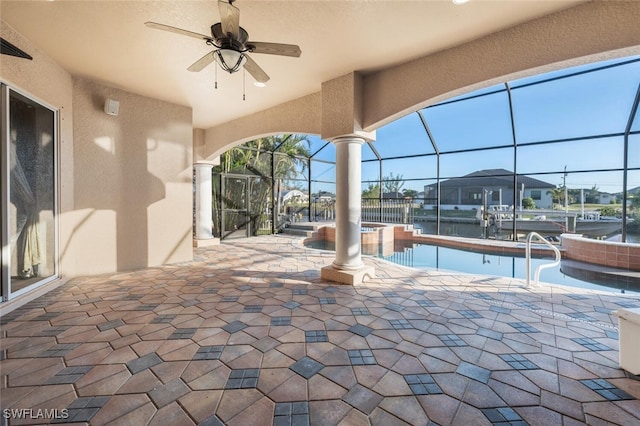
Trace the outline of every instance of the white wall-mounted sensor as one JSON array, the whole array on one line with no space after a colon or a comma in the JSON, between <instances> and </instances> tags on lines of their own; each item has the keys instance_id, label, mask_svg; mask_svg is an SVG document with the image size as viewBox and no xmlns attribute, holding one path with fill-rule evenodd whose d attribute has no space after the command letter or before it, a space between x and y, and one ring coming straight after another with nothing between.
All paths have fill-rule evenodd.
<instances>
[{"instance_id":1,"label":"white wall-mounted sensor","mask_svg":"<svg viewBox=\"0 0 640 426\"><path fill-rule=\"evenodd\" d=\"M119 102L115 100L107 98L105 102L104 109L105 112L110 115L117 116L119 112Z\"/></svg>"}]
</instances>

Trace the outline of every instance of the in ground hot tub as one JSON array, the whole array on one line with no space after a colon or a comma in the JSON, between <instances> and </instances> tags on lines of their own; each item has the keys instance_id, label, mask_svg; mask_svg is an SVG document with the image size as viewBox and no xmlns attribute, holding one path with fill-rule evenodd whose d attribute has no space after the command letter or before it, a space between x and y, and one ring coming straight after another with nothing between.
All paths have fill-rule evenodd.
<instances>
[{"instance_id":1,"label":"in ground hot tub","mask_svg":"<svg viewBox=\"0 0 640 426\"><path fill-rule=\"evenodd\" d=\"M363 254L378 256L381 254L384 256L392 255L394 251L394 225L378 223L361 223L361 246ZM327 249L335 249L335 226L327 226L319 229L318 240L324 240ZM305 243L312 243L314 240L306 240Z\"/></svg>"},{"instance_id":2,"label":"in ground hot tub","mask_svg":"<svg viewBox=\"0 0 640 426\"><path fill-rule=\"evenodd\" d=\"M372 255L379 255L380 253L384 256L392 255L394 251L394 226L380 223L362 223L361 228L361 245L363 254Z\"/></svg>"}]
</instances>

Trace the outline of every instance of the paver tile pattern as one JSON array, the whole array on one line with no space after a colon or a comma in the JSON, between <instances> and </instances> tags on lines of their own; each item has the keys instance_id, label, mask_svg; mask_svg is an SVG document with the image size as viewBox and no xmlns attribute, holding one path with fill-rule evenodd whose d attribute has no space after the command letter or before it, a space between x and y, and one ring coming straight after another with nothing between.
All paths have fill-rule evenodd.
<instances>
[{"instance_id":1,"label":"paver tile pattern","mask_svg":"<svg viewBox=\"0 0 640 426\"><path fill-rule=\"evenodd\" d=\"M58 418L39 417L35 423L113 424L298 425L391 425L640 424L640 382L619 368L617 319L611 313L624 306L640 306L640 296L547 285L525 290L522 280L477 276L445 271L415 270L365 256L365 262L376 267L376 277L353 287L322 281L319 270L333 261L333 253L303 247L301 239L285 236L264 236L222 243L218 246L195 249L193 262L108 275L75 277L54 290L0 317L0 409L32 411L23 414L34 416L41 410L57 410ZM35 420L10 417L7 424L33 424Z\"/></svg>"}]
</instances>

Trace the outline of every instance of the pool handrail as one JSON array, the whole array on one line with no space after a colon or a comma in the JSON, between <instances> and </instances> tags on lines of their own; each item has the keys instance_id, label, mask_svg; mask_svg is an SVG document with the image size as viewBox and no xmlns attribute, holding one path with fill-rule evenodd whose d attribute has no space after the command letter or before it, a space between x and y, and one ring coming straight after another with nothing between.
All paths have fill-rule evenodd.
<instances>
[{"instance_id":1,"label":"pool handrail","mask_svg":"<svg viewBox=\"0 0 640 426\"><path fill-rule=\"evenodd\" d=\"M560 264L561 258L561 253L556 247L536 232L530 232L526 238L525 262L526 282L526 288L531 288L531 242L534 237L552 248L555 254L555 261L550 263L542 264L537 267L535 272L534 281L535 285L539 286L539 279L540 271L543 269L554 267Z\"/></svg>"}]
</instances>

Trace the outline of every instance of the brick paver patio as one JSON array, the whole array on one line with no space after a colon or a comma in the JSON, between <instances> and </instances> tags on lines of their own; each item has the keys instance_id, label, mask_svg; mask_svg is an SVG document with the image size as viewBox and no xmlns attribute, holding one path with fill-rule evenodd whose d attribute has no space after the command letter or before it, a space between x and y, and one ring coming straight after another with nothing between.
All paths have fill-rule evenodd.
<instances>
[{"instance_id":1,"label":"brick paver patio","mask_svg":"<svg viewBox=\"0 0 640 426\"><path fill-rule=\"evenodd\" d=\"M377 277L353 288L322 281L318 270L333 261L333 253L303 248L299 238L271 236L240 240L196 251L196 259L190 263L109 275L74 278L57 289L1 317L0 384L1 406L10 424L57 423L92 424L227 425L429 425L513 425L640 424L640 383L619 368L617 320L610 313L620 307L640 306L640 294L619 294L546 286L526 291L519 280L410 269L366 257L365 262L376 267ZM24 421L14 418L20 413L31 416Z\"/></svg>"}]
</instances>

